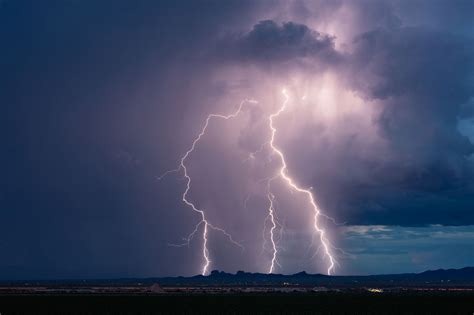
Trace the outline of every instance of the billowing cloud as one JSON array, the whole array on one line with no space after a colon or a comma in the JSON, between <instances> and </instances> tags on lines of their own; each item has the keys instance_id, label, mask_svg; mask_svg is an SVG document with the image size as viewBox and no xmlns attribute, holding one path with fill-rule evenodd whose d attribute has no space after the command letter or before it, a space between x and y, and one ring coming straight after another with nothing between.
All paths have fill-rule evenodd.
<instances>
[{"instance_id":1,"label":"billowing cloud","mask_svg":"<svg viewBox=\"0 0 474 315\"><path fill-rule=\"evenodd\" d=\"M350 81L354 89L367 100L376 101L382 109L375 121L382 136L387 142L390 153L382 158L374 158L377 169L372 173L377 183L385 187L389 186L400 191L391 196L400 199L400 205L392 204L389 211L394 214L405 209L413 214L402 221L416 223L435 223L443 211L450 224L462 224L474 221L474 216L462 199L466 199L472 192L473 165L469 157L474 151L474 147L467 137L458 131L458 120L469 114L468 105L474 93L473 85L474 43L471 39L453 34L420 27L402 27L389 29L378 29L358 36L354 43L354 53L350 56L349 63L351 68ZM410 203L402 194L418 194L418 198ZM449 204L440 200L441 197L451 200ZM460 198L458 204L451 198Z\"/></svg>"},{"instance_id":2,"label":"billowing cloud","mask_svg":"<svg viewBox=\"0 0 474 315\"><path fill-rule=\"evenodd\" d=\"M246 49L234 49L236 60L251 60L254 64L267 66L259 77L244 69L231 76L246 80L249 86L258 86L264 90L272 88L268 81L289 86L295 91L294 97L305 97L305 107L294 113L294 122L288 121L280 138L289 155L292 170L300 180L308 186L318 187L316 192L324 207L343 221L363 223L432 224L442 221L460 225L474 222L474 213L470 211L474 169L471 157L474 148L468 137L459 131L459 125L465 131L470 130L469 117L472 117L473 75L473 42L470 38L450 32L425 27L403 26L393 23L357 35L343 53L335 48L337 38L321 34L305 25L290 23L280 24L267 20L256 24L236 42ZM382 6L384 11L390 11L390 7ZM326 59L328 53L335 58Z\"/></svg>"},{"instance_id":3,"label":"billowing cloud","mask_svg":"<svg viewBox=\"0 0 474 315\"><path fill-rule=\"evenodd\" d=\"M244 61L268 65L276 63L294 62L297 60L307 60L313 62L317 61L322 62L335 62L339 56L335 49L334 38L326 34L322 34L316 31L311 29L306 25L293 22L285 22L280 24L272 20L265 20L259 22L253 26L252 30L242 35L231 35L223 40L222 44L227 46L230 51L230 57L240 61Z\"/></svg>"}]
</instances>

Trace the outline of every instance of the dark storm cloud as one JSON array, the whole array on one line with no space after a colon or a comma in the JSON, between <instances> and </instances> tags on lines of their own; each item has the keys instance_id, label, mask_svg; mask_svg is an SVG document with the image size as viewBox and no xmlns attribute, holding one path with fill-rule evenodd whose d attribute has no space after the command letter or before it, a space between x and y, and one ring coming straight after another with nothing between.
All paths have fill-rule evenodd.
<instances>
[{"instance_id":1,"label":"dark storm cloud","mask_svg":"<svg viewBox=\"0 0 474 315\"><path fill-rule=\"evenodd\" d=\"M377 15L375 11L381 11L391 23L359 35L353 41L350 52L342 53L335 50L334 45L335 38L323 35L302 24L288 23L279 24L273 21L263 21L255 25L252 30L235 40L234 58L249 61L261 65L278 65L285 63L297 67L299 60L305 59L305 65L321 64L322 59L326 70L335 72L346 87L353 90L367 102L376 102L380 112L374 119L373 123L388 147L389 154L379 154L373 145L371 153L361 156L356 131L352 137L335 139L330 143L337 148L325 151L327 159L319 154L320 149L309 153L306 144L316 141L311 136L320 127L312 125L302 128L298 141L287 145L291 155L312 155L306 159L292 163L299 172L299 179L308 176L308 167L312 167L314 179L305 182L309 185L313 184L320 189L318 194L324 205L342 221L367 224L390 224L417 225L442 223L460 225L474 223L473 201L471 197L474 191L474 166L470 157L474 150L473 143L458 130L459 119L472 117L474 45L472 39L461 34L427 27L402 27L389 5L375 5L365 16ZM320 74L310 67L305 69L308 76ZM339 165L347 167L348 173L337 171ZM316 165L310 166L314 156L318 156ZM369 21L363 21L362 28L367 27ZM366 174L357 180L359 173ZM361 2L370 7L371 2Z\"/></svg>"},{"instance_id":2,"label":"dark storm cloud","mask_svg":"<svg viewBox=\"0 0 474 315\"><path fill-rule=\"evenodd\" d=\"M228 53L228 58L253 63L268 65L289 62L294 62L303 59L311 62L328 63L336 62L340 56L335 49L334 38L311 29L306 25L293 22L284 22L280 24L272 20L264 20L254 25L251 31L240 36L232 35L227 38L222 40L221 45L225 46Z\"/></svg>"},{"instance_id":3,"label":"dark storm cloud","mask_svg":"<svg viewBox=\"0 0 474 315\"><path fill-rule=\"evenodd\" d=\"M422 102L416 106L425 106L437 111L447 111L451 114L457 114L460 106L467 101L474 91L472 79L474 45L471 39L453 34L420 27L401 27L389 29L379 29L362 34L355 39L355 52L350 61L357 70L357 75L363 75L364 79L356 82L358 88L364 91L372 97L382 99L404 95L411 95L415 97L429 96L431 102ZM446 102L450 102L452 106L444 106Z\"/></svg>"},{"instance_id":4,"label":"dark storm cloud","mask_svg":"<svg viewBox=\"0 0 474 315\"><path fill-rule=\"evenodd\" d=\"M399 223L411 224L435 223L439 219L452 224L473 224L474 214L471 210L474 202L470 197L473 191L473 162L468 158L474 151L474 145L458 129L458 119L465 118L465 108L474 93L473 85L474 43L468 38L444 32L418 27L402 27L390 29L380 29L363 34L355 40L355 52L349 59L352 69L351 85L367 99L378 100L383 109L376 122L382 135L389 143L391 152L389 159L378 165L373 175L380 185L396 187L401 192L407 193L413 191L424 196L411 202L401 194L393 194L394 199L400 198L399 202L392 203L388 214L398 218ZM442 198L450 199L450 203L440 202ZM440 194L436 197L428 197L433 193ZM457 197L457 201L451 197L454 193Z\"/></svg>"}]
</instances>

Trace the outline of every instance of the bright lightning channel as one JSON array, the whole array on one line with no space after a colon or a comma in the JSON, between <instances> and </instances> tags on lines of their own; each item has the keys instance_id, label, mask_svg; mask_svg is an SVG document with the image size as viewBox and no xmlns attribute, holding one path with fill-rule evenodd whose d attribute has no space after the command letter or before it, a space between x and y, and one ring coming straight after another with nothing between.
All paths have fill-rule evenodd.
<instances>
[{"instance_id":1,"label":"bright lightning channel","mask_svg":"<svg viewBox=\"0 0 474 315\"><path fill-rule=\"evenodd\" d=\"M280 116L286 109L290 98L285 88L282 92L285 97L285 99L282 105L277 112L274 113L269 116L269 126L271 131L271 135L269 143L271 149L279 158L281 163L281 167L279 171L279 175L288 185L292 189L306 195L313 210L314 214L314 229L319 234L322 247L323 247L325 255L329 261L329 266L327 270L327 274L330 275L334 268L336 261L332 254L330 249L331 245L326 236L325 230L319 225L319 220L320 216L324 216L321 212L310 190L302 188L296 184L292 178L288 174L288 170L285 157L282 151L274 143L277 130L274 124L274 119ZM271 274L274 266L273 264L276 258L277 253L276 246L272 247L274 248L272 263L270 270ZM272 200L270 199L271 202L269 211L273 216L273 211ZM274 245L273 233L271 234L271 240Z\"/></svg>"},{"instance_id":2,"label":"bright lightning channel","mask_svg":"<svg viewBox=\"0 0 474 315\"><path fill-rule=\"evenodd\" d=\"M203 241L202 254L204 263L203 264L201 274L207 276L211 262L208 247L208 229L212 229L222 233L235 245L243 249L242 245L234 240L230 234L223 229L212 225L206 217L204 210L197 207L193 202L188 199L188 194L190 190L192 181L187 169L186 162L190 154L194 151L197 144L205 134L211 119L215 118L227 120L237 117L241 112L244 104L248 103L257 104L258 102L254 100L248 99L241 102L237 110L229 115L213 114L208 115L200 132L193 142L191 146L181 158L177 169L168 171L158 178L160 179L167 175L168 173L182 170L184 178L186 179L186 187L182 195L182 201L194 211L200 214L201 220L196 225L192 233L185 239L186 243L176 246L188 245L195 235L201 225L204 225L202 237Z\"/></svg>"},{"instance_id":3,"label":"bright lightning channel","mask_svg":"<svg viewBox=\"0 0 474 315\"><path fill-rule=\"evenodd\" d=\"M277 259L277 254L278 252L274 237L274 229L275 231L277 224L276 226L274 211L274 206L273 202L275 197L272 193L269 192L267 196L269 201L268 216L270 220L271 224L270 233L270 239L272 246L272 256L270 268L268 273L273 273L275 268L275 265L278 264Z\"/></svg>"}]
</instances>

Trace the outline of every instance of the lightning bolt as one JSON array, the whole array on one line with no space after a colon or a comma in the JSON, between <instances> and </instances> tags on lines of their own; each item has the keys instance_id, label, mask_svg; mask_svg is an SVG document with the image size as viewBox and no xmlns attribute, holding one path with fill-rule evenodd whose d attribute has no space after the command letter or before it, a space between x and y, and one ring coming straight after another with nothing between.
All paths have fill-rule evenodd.
<instances>
[{"instance_id":1,"label":"lightning bolt","mask_svg":"<svg viewBox=\"0 0 474 315\"><path fill-rule=\"evenodd\" d=\"M320 216L328 217L323 215L317 205L313 195L310 190L302 188L296 184L294 180L288 175L288 170L285 157L283 153L275 144L275 138L277 131L276 127L274 125L274 119L278 118L286 109L290 98L285 88L282 92L285 97L285 99L281 107L274 113L269 116L269 126L271 133L269 144L272 151L275 154L279 157L281 163L281 167L279 171L279 175L287 184L291 189L303 194L307 197L310 205L314 213L314 225L315 232L319 234L322 247L325 255L329 261L329 266L327 270L327 274L330 275L336 263L335 259L332 254L330 249L332 246L326 236L325 230L320 226L319 222ZM269 211L273 216L273 208L271 203ZM277 252L275 249L274 253L274 257L276 257ZM273 266L273 260L272 261L272 268Z\"/></svg>"},{"instance_id":2,"label":"lightning bolt","mask_svg":"<svg viewBox=\"0 0 474 315\"><path fill-rule=\"evenodd\" d=\"M263 249L265 252L267 239L266 238L266 232L267 222L270 221L271 225L269 232L271 247L271 259L268 274L274 273L276 264L281 268L281 266L277 259L278 251L277 241L275 238L275 231L278 227L281 234L283 229L277 219L275 212L275 208L274 204L275 196L271 191L271 182L279 176L277 175L270 178L266 179L267 191L267 198L269 203L267 211L267 215L264 222L263 235L264 242ZM281 239L281 235L280 236L279 240Z\"/></svg>"},{"instance_id":3,"label":"lightning bolt","mask_svg":"<svg viewBox=\"0 0 474 315\"><path fill-rule=\"evenodd\" d=\"M203 242L202 250L203 264L201 274L204 275L208 274L209 269L211 262L208 246L209 235L207 230L212 229L221 232L228 238L231 243L243 249L242 245L234 240L230 234L223 229L213 225L209 221L206 217L204 210L197 207L193 202L188 199L188 194L191 188L192 179L188 173L186 162L191 153L195 150L196 146L205 134L211 119L221 119L228 120L237 117L241 112L244 104L249 103L256 104L259 102L248 99L241 102L237 110L229 115L213 114L208 115L200 132L193 142L191 146L181 158L177 169L167 171L157 179L161 179L168 174L174 172L183 171L183 175L186 181L186 187L182 195L182 201L194 211L200 215L201 220L196 224L195 228L187 238L185 243L176 246L189 245L190 242L194 237L201 225L204 225L202 236Z\"/></svg>"},{"instance_id":4,"label":"lightning bolt","mask_svg":"<svg viewBox=\"0 0 474 315\"><path fill-rule=\"evenodd\" d=\"M290 98L286 90L281 91L286 98L279 109L268 116L269 128L271 132L269 140L260 146L258 150L250 154L248 159L244 160L244 163L251 159L255 159L256 155L264 150L267 144L271 151L271 155L275 155L279 158L281 166L277 174L271 178L267 178L262 180L267 182L267 197L269 204L263 230L264 240L264 251L266 239L265 235L267 223L270 220L271 226L269 231L271 246L271 260L268 273L273 273L276 265L280 266L277 259L278 253L277 241L275 238L275 231L279 226L281 234L282 230L276 218L274 205L275 195L271 192L270 182L279 177L287 184L290 189L305 195L313 211L313 226L316 234L318 234L321 244L316 253L322 248L329 262L327 273L329 276L337 263L330 250L334 248L327 238L325 230L320 225L320 218L323 217L336 223L333 219L323 214L317 205L311 190L313 188L305 189L300 187L288 173L288 169L286 159L283 152L275 144L275 140L277 129L274 124L274 120L276 119L287 109ZM197 207L192 201L188 199L188 194L191 188L192 179L188 173L188 169L186 163L190 155L195 149L199 142L206 133L209 124L212 119L220 119L227 120L235 118L241 113L244 104L249 103L257 104L259 102L248 99L241 102L237 110L229 115L215 114L208 115L200 132L193 141L191 146L179 160L179 166L175 169L166 172L158 178L161 179L168 174L175 172L183 171L183 176L186 181L186 187L182 195L182 201L195 212L200 215L200 220L195 226L194 230L185 239L185 243L172 246L188 246L203 224L202 239L202 254L203 260L202 271L202 275L208 274L211 261L208 247L209 235L209 229L213 229L225 235L231 243L244 249L242 245L234 240L230 234L222 228L212 225L207 218L204 210ZM244 207L250 197L249 194L244 203Z\"/></svg>"},{"instance_id":5,"label":"lightning bolt","mask_svg":"<svg viewBox=\"0 0 474 315\"><path fill-rule=\"evenodd\" d=\"M268 217L271 223L270 234L270 239L272 246L272 255L271 264L269 270L269 274L273 273L275 268L275 264L278 264L277 260L277 254L278 252L274 237L274 232L277 226L275 221L274 208L273 201L275 197L272 193L269 192L267 196L268 200L269 200Z\"/></svg>"}]
</instances>

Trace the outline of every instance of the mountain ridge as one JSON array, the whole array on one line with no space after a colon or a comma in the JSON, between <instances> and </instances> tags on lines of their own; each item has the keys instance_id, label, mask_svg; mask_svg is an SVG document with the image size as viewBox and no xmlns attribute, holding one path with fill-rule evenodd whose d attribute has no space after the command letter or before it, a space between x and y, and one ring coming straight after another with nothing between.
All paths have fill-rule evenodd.
<instances>
[{"instance_id":1,"label":"mountain ridge","mask_svg":"<svg viewBox=\"0 0 474 315\"><path fill-rule=\"evenodd\" d=\"M283 286L287 285L292 286L296 285L311 286L354 286L377 285L405 286L428 285L434 285L451 286L455 285L468 286L474 286L474 267L466 267L458 269L445 269L429 270L417 273L366 275L336 275L330 276L322 274L308 274L305 270L291 275L279 274L267 274L238 271L234 274L216 270L205 276L201 275L168 277L127 278L105 279L74 279L52 280L36 280L30 281L22 280L0 281L0 286L15 285L43 285L47 284L54 285L147 285L155 283L165 286L184 286L188 285L201 286L237 286L241 285L252 286L268 286L272 285Z\"/></svg>"}]
</instances>

